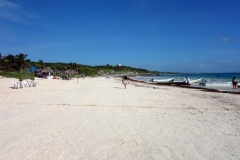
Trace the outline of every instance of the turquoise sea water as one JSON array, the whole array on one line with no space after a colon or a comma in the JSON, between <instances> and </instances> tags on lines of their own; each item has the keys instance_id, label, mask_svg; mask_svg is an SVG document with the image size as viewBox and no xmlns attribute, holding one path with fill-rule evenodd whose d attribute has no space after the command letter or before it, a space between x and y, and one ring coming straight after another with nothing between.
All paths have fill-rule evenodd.
<instances>
[{"instance_id":1,"label":"turquoise sea water","mask_svg":"<svg viewBox=\"0 0 240 160\"><path fill-rule=\"evenodd\" d=\"M193 83L190 85L196 87L211 88L220 90L231 91L232 91L232 87L231 82L233 77L236 77L239 82L240 80L240 73L200 73L198 74L172 74L157 76L158 75L150 76L141 76L131 77L134 79L149 82L152 78L155 80L159 80L163 79L174 78L174 81L184 81L186 80L185 76L189 77L190 80L195 79L202 78L207 81L206 84L206 86L202 86L197 83ZM217 77L217 75L224 75L224 77ZM238 88L238 91L240 91L240 88Z\"/></svg>"}]
</instances>

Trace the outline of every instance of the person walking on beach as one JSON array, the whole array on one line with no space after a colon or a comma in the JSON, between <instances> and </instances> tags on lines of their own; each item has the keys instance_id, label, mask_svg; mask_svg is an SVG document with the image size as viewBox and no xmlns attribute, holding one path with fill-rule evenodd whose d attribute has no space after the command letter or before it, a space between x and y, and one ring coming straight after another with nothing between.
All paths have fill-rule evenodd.
<instances>
[{"instance_id":1,"label":"person walking on beach","mask_svg":"<svg viewBox=\"0 0 240 160\"><path fill-rule=\"evenodd\" d=\"M188 77L184 77L186 78L187 86L189 87L190 86L189 79Z\"/></svg>"},{"instance_id":2,"label":"person walking on beach","mask_svg":"<svg viewBox=\"0 0 240 160\"><path fill-rule=\"evenodd\" d=\"M122 81L125 87L126 90L126 85L130 83L129 82L127 76L124 76L123 80Z\"/></svg>"},{"instance_id":3,"label":"person walking on beach","mask_svg":"<svg viewBox=\"0 0 240 160\"><path fill-rule=\"evenodd\" d=\"M154 82L154 78L153 78L148 82Z\"/></svg>"},{"instance_id":4,"label":"person walking on beach","mask_svg":"<svg viewBox=\"0 0 240 160\"><path fill-rule=\"evenodd\" d=\"M234 78L233 76L232 82L233 88L233 92L236 91L237 93L237 87L238 81L235 76Z\"/></svg>"}]
</instances>

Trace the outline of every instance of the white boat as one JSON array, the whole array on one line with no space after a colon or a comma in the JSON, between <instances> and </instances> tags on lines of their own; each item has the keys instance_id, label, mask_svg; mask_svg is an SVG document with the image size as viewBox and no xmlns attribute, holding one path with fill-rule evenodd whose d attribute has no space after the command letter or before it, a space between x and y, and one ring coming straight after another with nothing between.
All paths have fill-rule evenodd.
<instances>
[{"instance_id":1,"label":"white boat","mask_svg":"<svg viewBox=\"0 0 240 160\"><path fill-rule=\"evenodd\" d=\"M167 79L162 79L158 80L154 80L152 81L156 83L161 82L169 82L174 80L174 78L171 78Z\"/></svg>"},{"instance_id":2,"label":"white boat","mask_svg":"<svg viewBox=\"0 0 240 160\"><path fill-rule=\"evenodd\" d=\"M201 78L197 78L199 79L195 79L189 80L189 83L198 83L203 79ZM187 82L186 80L185 82Z\"/></svg>"}]
</instances>

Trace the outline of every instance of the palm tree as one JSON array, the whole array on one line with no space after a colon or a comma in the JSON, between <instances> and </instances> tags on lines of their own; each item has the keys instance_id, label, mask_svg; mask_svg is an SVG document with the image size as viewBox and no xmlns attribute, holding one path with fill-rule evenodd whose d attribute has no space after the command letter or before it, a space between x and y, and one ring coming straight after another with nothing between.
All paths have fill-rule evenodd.
<instances>
[{"instance_id":1,"label":"palm tree","mask_svg":"<svg viewBox=\"0 0 240 160\"><path fill-rule=\"evenodd\" d=\"M6 71L10 71L16 69L16 62L15 58L12 54L8 54L8 56L5 56L2 61L3 67L4 65L4 70Z\"/></svg>"},{"instance_id":2,"label":"palm tree","mask_svg":"<svg viewBox=\"0 0 240 160\"><path fill-rule=\"evenodd\" d=\"M31 71L31 80L35 81L33 80L35 80L33 68Z\"/></svg>"},{"instance_id":3,"label":"palm tree","mask_svg":"<svg viewBox=\"0 0 240 160\"><path fill-rule=\"evenodd\" d=\"M23 72L22 67L19 71L19 80L20 82L23 81Z\"/></svg>"},{"instance_id":4,"label":"palm tree","mask_svg":"<svg viewBox=\"0 0 240 160\"><path fill-rule=\"evenodd\" d=\"M75 63L70 62L68 66L68 69L72 69L73 70L77 69L77 64Z\"/></svg>"},{"instance_id":5,"label":"palm tree","mask_svg":"<svg viewBox=\"0 0 240 160\"><path fill-rule=\"evenodd\" d=\"M77 69L77 64L75 63L73 63L72 69L75 70Z\"/></svg>"},{"instance_id":6,"label":"palm tree","mask_svg":"<svg viewBox=\"0 0 240 160\"><path fill-rule=\"evenodd\" d=\"M40 69L44 69L43 68L44 65L43 60L39 60L36 64L36 68Z\"/></svg>"},{"instance_id":7,"label":"palm tree","mask_svg":"<svg viewBox=\"0 0 240 160\"><path fill-rule=\"evenodd\" d=\"M43 60L39 60L38 63L41 69L42 67L43 69Z\"/></svg>"},{"instance_id":8,"label":"palm tree","mask_svg":"<svg viewBox=\"0 0 240 160\"><path fill-rule=\"evenodd\" d=\"M28 64L32 61L30 59L26 59L27 55L28 54L18 53L20 54L15 56L16 62L16 66L19 71L21 68L25 68L30 65Z\"/></svg>"}]
</instances>

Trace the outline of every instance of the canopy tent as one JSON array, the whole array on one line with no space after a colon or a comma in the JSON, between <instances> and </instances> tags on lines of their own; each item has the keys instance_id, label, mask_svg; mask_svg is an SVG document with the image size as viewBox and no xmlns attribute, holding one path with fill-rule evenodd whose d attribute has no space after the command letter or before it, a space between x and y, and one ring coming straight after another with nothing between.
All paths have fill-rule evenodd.
<instances>
[{"instance_id":1,"label":"canopy tent","mask_svg":"<svg viewBox=\"0 0 240 160\"><path fill-rule=\"evenodd\" d=\"M35 73L36 72L39 70L37 68L33 67L32 67L27 70L29 73L32 69Z\"/></svg>"}]
</instances>

